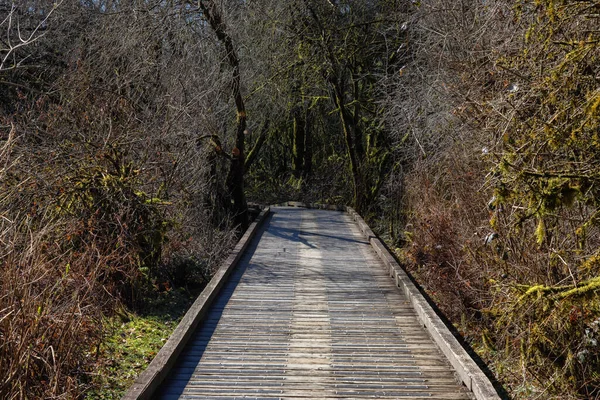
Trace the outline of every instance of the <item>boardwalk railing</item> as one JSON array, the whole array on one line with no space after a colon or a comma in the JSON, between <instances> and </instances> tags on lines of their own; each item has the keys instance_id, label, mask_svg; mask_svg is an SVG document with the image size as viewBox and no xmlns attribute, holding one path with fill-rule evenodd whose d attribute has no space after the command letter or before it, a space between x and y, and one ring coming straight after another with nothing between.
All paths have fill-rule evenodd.
<instances>
[{"instance_id":1,"label":"boardwalk railing","mask_svg":"<svg viewBox=\"0 0 600 400\"><path fill-rule=\"evenodd\" d=\"M277 206L298 207L344 211L353 219L365 238L381 260L415 312L419 321L446 357L466 387L477 400L491 400L500 398L490 381L446 326L381 241L372 231L362 218L352 208L318 205L310 205L294 202L289 202ZM266 219L270 209L265 208L243 237L208 285L190 309L162 349L125 395L123 399L149 399L154 394L175 364L178 357L234 268L261 224Z\"/></svg>"},{"instance_id":2,"label":"boardwalk railing","mask_svg":"<svg viewBox=\"0 0 600 400\"><path fill-rule=\"evenodd\" d=\"M196 328L207 312L213 301L237 264L262 223L267 217L270 211L269 207L265 207L254 222L250 225L246 232L232 251L228 258L224 261L211 280L190 308L167 341L145 371L143 371L123 397L123 400L145 400L151 398L167 375Z\"/></svg>"},{"instance_id":3,"label":"boardwalk railing","mask_svg":"<svg viewBox=\"0 0 600 400\"><path fill-rule=\"evenodd\" d=\"M358 213L348 206L347 211L353 218L382 261L389 269L390 276L395 280L396 284L410 301L417 314L419 319L455 369L464 384L475 396L477 400L490 399L499 399L497 392L488 378L450 331L395 259L389 252L380 239L376 236Z\"/></svg>"}]
</instances>

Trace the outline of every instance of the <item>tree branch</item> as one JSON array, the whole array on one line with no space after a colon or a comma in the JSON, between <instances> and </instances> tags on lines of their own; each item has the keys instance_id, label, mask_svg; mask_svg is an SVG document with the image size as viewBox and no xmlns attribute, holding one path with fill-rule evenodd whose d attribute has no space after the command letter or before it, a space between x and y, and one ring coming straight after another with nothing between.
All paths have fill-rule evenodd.
<instances>
[{"instance_id":1,"label":"tree branch","mask_svg":"<svg viewBox=\"0 0 600 400\"><path fill-rule=\"evenodd\" d=\"M267 120L263 126L260 133L258 138L255 144L248 154L248 155L245 161L244 172L248 171L255 160L261 148L266 140L269 127L270 123L270 120Z\"/></svg>"},{"instance_id":2,"label":"tree branch","mask_svg":"<svg viewBox=\"0 0 600 400\"><path fill-rule=\"evenodd\" d=\"M17 62L15 52L20 48L30 45L43 37L46 33L38 33L46 24L53 13L65 0L61 0L58 2L54 3L53 7L43 19L42 21L38 23L28 36L24 38L21 33L19 21L14 22L15 12L17 7L13 1L8 15L0 22L0 27L6 27L6 41L3 41L4 46L0 48L0 71L14 69L18 68L28 57L28 56ZM13 42L11 35L16 28L17 41ZM13 62L9 68L6 65L12 56Z\"/></svg>"}]
</instances>

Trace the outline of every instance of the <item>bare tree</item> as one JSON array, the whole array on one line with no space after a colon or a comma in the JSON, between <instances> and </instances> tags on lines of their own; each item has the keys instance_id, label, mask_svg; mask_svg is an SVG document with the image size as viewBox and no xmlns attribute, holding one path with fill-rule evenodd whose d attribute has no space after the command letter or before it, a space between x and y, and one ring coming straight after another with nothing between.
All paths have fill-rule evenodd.
<instances>
[{"instance_id":1,"label":"bare tree","mask_svg":"<svg viewBox=\"0 0 600 400\"><path fill-rule=\"evenodd\" d=\"M23 22L22 14L27 12L13 1L8 9L0 10L8 13L4 16L0 22L0 30L5 30L5 35L0 38L0 71L19 68L30 56L23 54L22 49L31 45L45 36L47 27L49 23L50 18L57 8L61 6L64 0L61 0L52 4L50 9L42 16L41 20L33 22L29 21Z\"/></svg>"},{"instance_id":2,"label":"bare tree","mask_svg":"<svg viewBox=\"0 0 600 400\"><path fill-rule=\"evenodd\" d=\"M230 161L230 166L227 178L227 186L233 201L233 206L236 220L244 231L248 225L248 209L244 189L245 155L245 136L247 125L247 114L241 88L240 60L235 49L232 38L228 33L222 16L215 2L211 0L205 0L199 2L200 7L205 17L214 31L217 37L224 47L228 63L231 69L231 89L236 108L237 122L235 140L235 144L229 157ZM220 154L224 154L220 150Z\"/></svg>"}]
</instances>

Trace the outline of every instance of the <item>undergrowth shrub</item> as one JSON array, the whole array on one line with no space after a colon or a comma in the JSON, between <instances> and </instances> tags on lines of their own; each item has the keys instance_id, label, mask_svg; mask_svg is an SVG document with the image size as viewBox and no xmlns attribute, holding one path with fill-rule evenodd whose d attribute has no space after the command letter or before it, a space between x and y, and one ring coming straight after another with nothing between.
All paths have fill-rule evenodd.
<instances>
[{"instance_id":1,"label":"undergrowth shrub","mask_svg":"<svg viewBox=\"0 0 600 400\"><path fill-rule=\"evenodd\" d=\"M58 219L47 217L46 212L50 210L34 200L35 193L40 187L30 180L16 180L27 161L18 157L16 149L22 139L14 125L9 124L11 129L0 155L3 166L0 170L1 196L0 240L2 247L0 258L0 368L2 372L1 398L50 398L59 393L78 393L81 383L79 377L89 369L89 353L93 346L99 343L102 314L113 307L115 300L102 286L99 277L110 257L99 254L93 243L87 243L74 252L66 245L75 225L73 219ZM28 207L21 208L25 200L29 200Z\"/></svg>"},{"instance_id":2,"label":"undergrowth shrub","mask_svg":"<svg viewBox=\"0 0 600 400\"><path fill-rule=\"evenodd\" d=\"M464 141L449 146L448 153L439 155L435 166L431 165L431 160L421 160L414 165L415 170L405 178L406 191L404 200L410 204L410 209L406 215L405 250L401 253L409 268L448 317L455 322L460 330L476 336L483 331L479 328L470 329L481 322L483 316L481 310L487 307L491 299L487 292L488 280L491 275L489 259L484 254L492 244L491 230L487 224L488 210L485 204L486 192L473 191L472 187L481 187L485 182L479 171L486 166L483 160L471 157L464 153Z\"/></svg>"},{"instance_id":3,"label":"undergrowth shrub","mask_svg":"<svg viewBox=\"0 0 600 400\"><path fill-rule=\"evenodd\" d=\"M0 366L3 378L0 393L1 398L52 398L61 393L69 393L73 396L81 390L82 378L90 370L93 360L91 353L100 342L102 329L102 316L114 307L115 299L105 291L99 279L108 257L96 257L93 249L77 253L65 253L54 240L64 227L48 225L37 233L31 232L25 243L18 243L23 237L3 235L2 239L14 242L5 248L10 254L4 254L0 266L0 287L3 293L0 299Z\"/></svg>"},{"instance_id":4,"label":"undergrowth shrub","mask_svg":"<svg viewBox=\"0 0 600 400\"><path fill-rule=\"evenodd\" d=\"M504 296L496 311L504 315L497 321L499 341L518 342L520 346L505 346L508 355L519 359L523 368L533 376L539 386L548 385L547 393L582 398L600 397L600 380L597 372L600 360L597 345L597 322L599 318L598 219L599 194L598 189L599 154L600 94L598 87L600 68L600 36L597 29L600 2L516 1L516 14L527 28L520 51L500 58L497 63L511 80L512 91L504 97L504 107L510 117L502 137L502 144L494 174L496 212L491 222L499 234L500 242L511 254L510 259L520 266L509 283L501 285Z\"/></svg>"},{"instance_id":5,"label":"undergrowth shrub","mask_svg":"<svg viewBox=\"0 0 600 400\"><path fill-rule=\"evenodd\" d=\"M96 365L103 365L106 320L125 307L133 310L144 307L144 296L154 296L194 280L195 290L201 289L237 237L225 212L209 201L212 188L210 180L225 180L219 169L212 169L205 149L197 144L198 132L206 129L209 94L220 76L206 74L206 63L212 62L199 32L172 9L137 3L135 24L128 13L108 13L99 6L69 2L67 9L57 8L57 17L66 29L49 30L31 49L32 57L41 64L14 71L0 71L0 82L15 81L16 85L3 86L2 93L9 95L0 104L0 399L82 398L93 382ZM176 277L168 273L180 265L194 265ZM173 59L178 59L177 68L171 68Z\"/></svg>"},{"instance_id":6,"label":"undergrowth shrub","mask_svg":"<svg viewBox=\"0 0 600 400\"><path fill-rule=\"evenodd\" d=\"M482 130L489 107L485 104L496 97L496 92L503 89L503 82L497 79L493 61L493 52L502 52L514 34L514 25L510 15L510 4L500 1L482 3L477 1L457 3L440 1L413 3L406 25L409 39L403 49L409 62L388 81L392 88L385 103L387 123L393 126L392 135L396 164L383 191L381 219L377 224L381 233L393 244L402 247L398 251L408 267L448 317L473 340L486 329L482 321L489 317L481 311L489 306L492 296L489 292L489 277L496 277L496 260L503 262L495 247L493 231L489 225L489 210L487 204L492 195L492 187L486 180L487 170L492 166L489 156L495 147L495 137L483 135Z\"/></svg>"},{"instance_id":7,"label":"undergrowth shrub","mask_svg":"<svg viewBox=\"0 0 600 400\"><path fill-rule=\"evenodd\" d=\"M131 285L140 280L140 276L146 275L150 277L156 274L170 222L159 208L165 203L160 199L147 194L141 190L140 172L133 161L129 161L115 146L95 156L101 162L89 165L85 163L73 166L75 170L73 175L65 175L59 183L61 194L56 199L56 217L77 218L77 229L68 234L65 248L77 252L88 243L94 243L101 248L112 249L114 260L105 264L100 281L107 285L118 285L115 289L120 298L132 300L133 293Z\"/></svg>"},{"instance_id":8,"label":"undergrowth shrub","mask_svg":"<svg viewBox=\"0 0 600 400\"><path fill-rule=\"evenodd\" d=\"M422 98L446 100L446 107L415 100L422 108L401 118L389 116L401 126L397 142L417 149L401 168L407 214L396 214L406 232L392 231L389 235L399 243L406 243L400 252L409 268L497 374L513 398L584 399L600 397L598 374L598 250L599 242L597 177L598 173L599 71L598 1L573 2L547 1L486 2L472 7L470 17L460 22L452 17L453 7L443 8L442 1L426 5L432 12L419 21L445 36L437 57L417 52L416 65L428 65L416 73L436 95ZM466 32L462 43L452 41L454 31ZM416 29L426 41L440 37ZM400 92L394 102L410 100L411 96ZM436 12L447 17L444 21L435 19ZM453 53L445 50L454 44ZM445 109L447 118L438 112Z\"/></svg>"}]
</instances>

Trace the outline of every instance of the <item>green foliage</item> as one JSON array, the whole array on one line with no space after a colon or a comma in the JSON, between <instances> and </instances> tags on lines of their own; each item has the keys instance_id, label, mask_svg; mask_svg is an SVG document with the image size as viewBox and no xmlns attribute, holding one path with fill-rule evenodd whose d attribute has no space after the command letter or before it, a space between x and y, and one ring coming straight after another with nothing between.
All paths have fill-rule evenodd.
<instances>
[{"instance_id":1,"label":"green foliage","mask_svg":"<svg viewBox=\"0 0 600 400\"><path fill-rule=\"evenodd\" d=\"M561 2L548 0L534 2L524 1L519 3L521 9L526 10L520 16L530 24L521 54L499 62L504 67L518 72L518 76L513 76L515 91L507 97L514 108L514 114L504 138L504 153L497 170L499 177L497 194L503 203L516 203L525 208L519 216L519 224L534 216L543 219L555 219L562 208L579 204L588 209L587 216L579 226L596 223L594 215L600 204L600 117L597 75L600 67L600 35L595 27L594 11L600 4L596 2ZM541 229L537 231L538 239L542 239Z\"/></svg>"},{"instance_id":2,"label":"green foliage","mask_svg":"<svg viewBox=\"0 0 600 400\"><path fill-rule=\"evenodd\" d=\"M600 316L600 299L598 295L600 288L600 278L595 278L576 285L558 286L546 286L542 285L518 287L514 293L516 299L497 321L497 328L506 338L506 342L519 342L520 346L506 346L504 356L518 358L524 367L535 372L535 376L550 374L552 382L547 390L554 393L567 392L573 393L575 389L582 396L589 398L597 396L600 385L600 377L595 373L600 367Z\"/></svg>"},{"instance_id":3,"label":"green foliage","mask_svg":"<svg viewBox=\"0 0 600 400\"><path fill-rule=\"evenodd\" d=\"M567 393L584 398L591 398L600 395L600 381L596 372L600 367L600 350L598 346L598 322L600 318L600 271L597 260L597 233L600 204L600 93L597 89L600 70L600 32L597 28L598 1L572 2L550 0L524 1L515 3L521 23L526 26L524 42L516 55L499 59L498 64L506 73L507 82L511 82L504 96L512 114L504 132L502 154L495 168L497 209L494 213L495 228L499 230L501 246L510 249L515 261L529 262L528 271L516 274L513 282L499 285L505 289L514 288L503 297L507 301L499 306L503 315L496 321L499 341L520 343L520 352L513 346L506 346L506 357L518 357L523 367L542 383L550 380L549 393Z\"/></svg>"},{"instance_id":4,"label":"green foliage","mask_svg":"<svg viewBox=\"0 0 600 400\"><path fill-rule=\"evenodd\" d=\"M132 321L119 324L112 328L113 333L103 341L103 350L102 365L96 371L93 380L94 389L86 395L86 399L120 399L126 390L133 382L139 373L144 370L160 349L166 340L176 324L172 322L164 323L156 320L134 317Z\"/></svg>"},{"instance_id":5,"label":"green foliage","mask_svg":"<svg viewBox=\"0 0 600 400\"><path fill-rule=\"evenodd\" d=\"M113 265L106 265L107 279L115 282L125 278L135 280L137 273L151 273L157 267L166 238L166 233L172 224L166 219L159 206L167 204L156 197L149 196L141 190L140 171L117 146L113 146L108 150L100 153L76 166L73 173L65 176L60 186L61 195L57 197L55 211L58 216L69 216L78 218L79 229L72 232L68 238L69 248L76 250L89 241L102 242L107 251L115 252L115 259ZM122 269L126 265L137 266L137 271Z\"/></svg>"}]
</instances>

